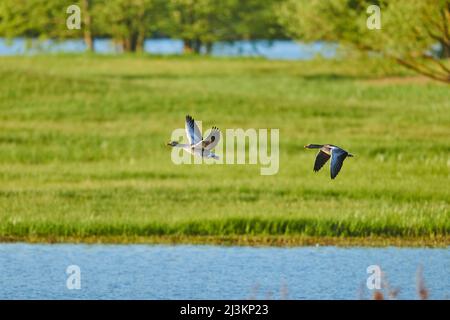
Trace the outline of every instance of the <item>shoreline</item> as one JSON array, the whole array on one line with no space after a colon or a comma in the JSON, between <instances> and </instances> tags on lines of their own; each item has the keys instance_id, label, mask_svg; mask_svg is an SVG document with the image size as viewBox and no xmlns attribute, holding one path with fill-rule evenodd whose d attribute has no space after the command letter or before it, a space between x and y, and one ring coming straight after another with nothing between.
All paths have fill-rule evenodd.
<instances>
[{"instance_id":1,"label":"shoreline","mask_svg":"<svg viewBox=\"0 0 450 320\"><path fill-rule=\"evenodd\" d=\"M111 244L124 245L141 244L164 245L209 245L232 246L271 247L286 247L319 246L356 247L387 247L391 246L400 247L417 247L444 248L450 246L450 236L442 236L417 238L381 237L323 237L301 236L248 236L244 235L222 236L191 236L175 235L153 236L128 236L97 236L75 237L70 236L66 237L40 236L0 236L0 243L19 243L17 242L32 244Z\"/></svg>"}]
</instances>

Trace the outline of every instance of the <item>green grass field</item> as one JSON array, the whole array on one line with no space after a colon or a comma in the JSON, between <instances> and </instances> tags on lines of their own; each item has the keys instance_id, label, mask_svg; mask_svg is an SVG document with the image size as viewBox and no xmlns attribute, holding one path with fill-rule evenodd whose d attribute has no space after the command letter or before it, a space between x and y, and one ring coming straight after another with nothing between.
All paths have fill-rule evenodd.
<instances>
[{"instance_id":1,"label":"green grass field","mask_svg":"<svg viewBox=\"0 0 450 320\"><path fill-rule=\"evenodd\" d=\"M306 239L323 240L367 245L380 244L450 245L450 190L449 186L450 116L450 87L412 77L396 67L374 61L318 61L304 62L270 61L253 59L163 58L140 56L70 56L3 57L0 61L0 241L100 241L123 242L144 241L225 242L231 239L245 239L255 243L288 241L299 244ZM280 170L276 176L260 176L260 165L174 165L170 159L171 150L165 145L173 129L184 126L184 116L188 113L203 121L204 129L216 124L219 128L280 128ZM312 171L316 152L302 148L306 143L334 143L354 153L357 157L347 159L337 180L330 180L328 165L319 174Z\"/></svg>"}]
</instances>

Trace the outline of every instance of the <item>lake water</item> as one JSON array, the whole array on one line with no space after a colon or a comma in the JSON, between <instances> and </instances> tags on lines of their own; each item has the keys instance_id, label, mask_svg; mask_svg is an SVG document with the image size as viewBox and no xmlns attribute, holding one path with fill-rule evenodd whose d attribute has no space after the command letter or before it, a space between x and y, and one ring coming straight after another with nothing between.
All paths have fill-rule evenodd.
<instances>
[{"instance_id":1,"label":"lake water","mask_svg":"<svg viewBox=\"0 0 450 320\"><path fill-rule=\"evenodd\" d=\"M386 248L359 248L307 247L287 248L265 247L261 248L181 245L177 246L161 245L90 245L68 244L42 245L17 243L19 244L0 244L0 299L253 299L351 299L368 298L371 294L366 286L368 265L379 265L386 274L391 286L400 289L399 299L416 299L416 272L419 265L423 266L423 277L432 299L448 299L450 295L450 249ZM70 265L77 265L80 269L80 289L68 289L66 269Z\"/></svg>"},{"instance_id":2,"label":"lake water","mask_svg":"<svg viewBox=\"0 0 450 320\"><path fill-rule=\"evenodd\" d=\"M317 55L329 58L336 56L337 45L322 42L318 42L310 44L303 44L288 40L277 40L271 41L259 40L257 41L236 41L232 43L226 42L218 42L213 45L211 54L214 56L243 56L262 57L272 59L305 60L310 59ZM74 53L86 51L85 43L81 40L68 40L56 43L50 41L38 43L36 41L33 50L27 50L27 40L20 38L14 39L10 41L0 38L0 55L16 55L31 54L39 52L65 52ZM144 51L152 54L169 55L182 54L183 50L183 41L174 39L147 39L144 44ZM112 54L118 51L110 39L95 39L94 46L96 52L102 54Z\"/></svg>"}]
</instances>

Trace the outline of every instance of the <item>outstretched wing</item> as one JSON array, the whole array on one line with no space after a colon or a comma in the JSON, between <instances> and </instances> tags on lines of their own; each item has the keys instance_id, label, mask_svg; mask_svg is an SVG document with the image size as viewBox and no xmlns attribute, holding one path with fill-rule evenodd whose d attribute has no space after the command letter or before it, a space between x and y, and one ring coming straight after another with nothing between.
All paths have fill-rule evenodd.
<instances>
[{"instance_id":1,"label":"outstretched wing","mask_svg":"<svg viewBox=\"0 0 450 320\"><path fill-rule=\"evenodd\" d=\"M315 172L319 171L328 160L329 160L330 156L331 155L329 155L321 150L317 154L314 165L314 170Z\"/></svg>"},{"instance_id":2,"label":"outstretched wing","mask_svg":"<svg viewBox=\"0 0 450 320\"><path fill-rule=\"evenodd\" d=\"M185 124L186 134L191 145L197 144L198 142L202 141L202 136L200 131L194 119L189 115L187 115Z\"/></svg>"},{"instance_id":3,"label":"outstretched wing","mask_svg":"<svg viewBox=\"0 0 450 320\"><path fill-rule=\"evenodd\" d=\"M342 167L344 161L348 154L348 152L339 148L336 147L332 149L331 154L331 162L330 167L331 179L334 179L340 171Z\"/></svg>"},{"instance_id":4,"label":"outstretched wing","mask_svg":"<svg viewBox=\"0 0 450 320\"><path fill-rule=\"evenodd\" d=\"M213 127L211 131L207 137L202 141L202 147L206 150L212 150L218 143L220 139L220 132L218 128L217 127Z\"/></svg>"}]
</instances>

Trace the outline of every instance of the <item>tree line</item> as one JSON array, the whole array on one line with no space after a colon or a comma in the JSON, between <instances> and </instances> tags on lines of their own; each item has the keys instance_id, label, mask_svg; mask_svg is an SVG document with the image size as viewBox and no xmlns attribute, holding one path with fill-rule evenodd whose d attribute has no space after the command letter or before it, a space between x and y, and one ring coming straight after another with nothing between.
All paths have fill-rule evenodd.
<instances>
[{"instance_id":1,"label":"tree line","mask_svg":"<svg viewBox=\"0 0 450 320\"><path fill-rule=\"evenodd\" d=\"M56 39L83 38L88 50L93 51L93 38L111 38L123 52L143 52L145 38L156 37L176 38L183 40L185 51L199 53L202 47L209 52L213 43L219 41L285 38L282 27L278 22L274 8L281 4L283 0L140 0L2 0L0 7L0 36L9 38L16 37L35 37ZM66 26L67 7L76 4L81 10L82 28L69 31Z\"/></svg>"},{"instance_id":2,"label":"tree line","mask_svg":"<svg viewBox=\"0 0 450 320\"><path fill-rule=\"evenodd\" d=\"M51 39L83 38L89 51L93 51L93 38L109 37L124 52L143 52L145 39L152 37L169 37L183 40L185 52L199 53L202 49L208 54L216 41L288 39L306 42L321 41L337 42L340 46L364 52L374 53L393 60L405 67L439 81L450 82L450 0L0 0L0 37L9 38L17 37ZM66 26L67 7L74 4L81 8L82 28L69 31ZM381 13L381 28L377 30L368 30L366 22L368 16L367 9L371 5L378 5Z\"/></svg>"}]
</instances>

